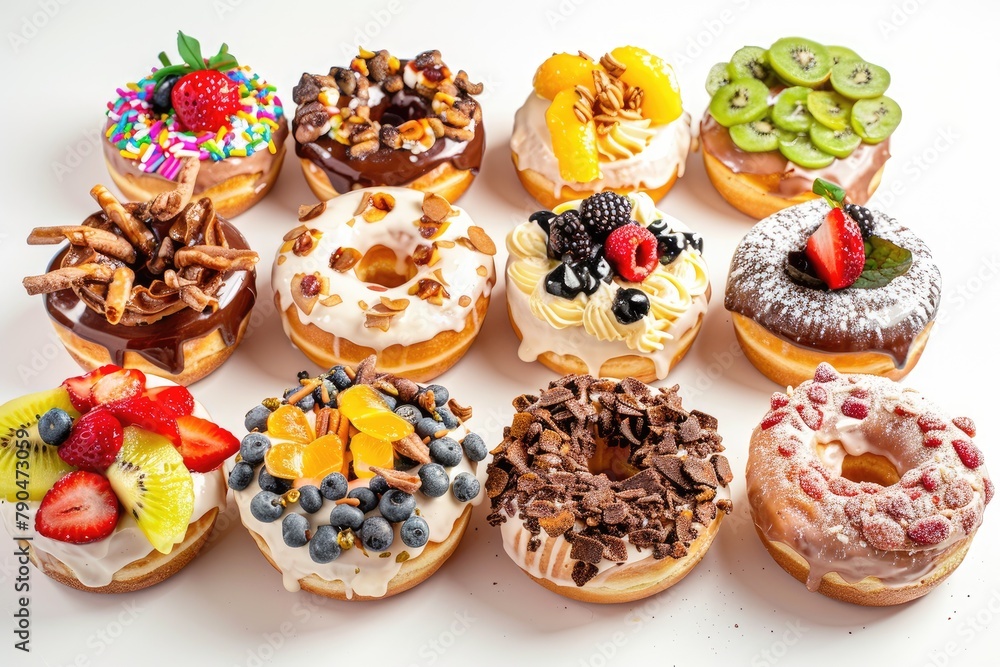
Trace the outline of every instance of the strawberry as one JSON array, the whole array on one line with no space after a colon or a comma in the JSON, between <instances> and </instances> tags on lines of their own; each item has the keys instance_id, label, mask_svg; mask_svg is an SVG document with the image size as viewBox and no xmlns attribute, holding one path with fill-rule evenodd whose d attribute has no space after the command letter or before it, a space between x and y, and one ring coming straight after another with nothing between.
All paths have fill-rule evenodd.
<instances>
[{"instance_id":1,"label":"strawberry","mask_svg":"<svg viewBox=\"0 0 1000 667\"><path fill-rule=\"evenodd\" d=\"M156 403L147 396L141 395L113 403L106 406L124 425L133 425L166 437L176 446L180 446L181 440L175 419Z\"/></svg>"},{"instance_id":2,"label":"strawberry","mask_svg":"<svg viewBox=\"0 0 1000 667\"><path fill-rule=\"evenodd\" d=\"M182 386L153 387L146 392L148 397L168 414L173 417L191 415L194 410L194 400L189 390Z\"/></svg>"},{"instance_id":3,"label":"strawberry","mask_svg":"<svg viewBox=\"0 0 1000 667\"><path fill-rule=\"evenodd\" d=\"M81 469L97 472L102 472L113 463L123 443L123 432L122 425L110 411L103 407L96 407L79 418L72 428L68 437L58 449L58 454L66 463Z\"/></svg>"},{"instance_id":4,"label":"strawberry","mask_svg":"<svg viewBox=\"0 0 1000 667\"><path fill-rule=\"evenodd\" d=\"M789 404L789 398L786 394L778 392L773 393L770 401L771 409L776 410Z\"/></svg>"},{"instance_id":5,"label":"strawberry","mask_svg":"<svg viewBox=\"0 0 1000 667\"><path fill-rule=\"evenodd\" d=\"M923 545L931 545L940 543L948 537L951 531L951 525L943 516L933 515L935 516L923 517L910 524L907 530L907 534L916 544Z\"/></svg>"},{"instance_id":6,"label":"strawberry","mask_svg":"<svg viewBox=\"0 0 1000 667\"><path fill-rule=\"evenodd\" d=\"M70 472L58 480L43 498L35 515L35 528L39 534L55 540L77 544L85 544L100 540L110 535L116 527L120 512L118 501L107 478L94 472L78 470Z\"/></svg>"},{"instance_id":7,"label":"strawberry","mask_svg":"<svg viewBox=\"0 0 1000 667\"><path fill-rule=\"evenodd\" d=\"M831 289L839 289L847 287L854 283L861 274L865 263L865 254L864 243L857 222L845 214L841 208L833 208L827 215L823 223L808 239L805 252L818 277Z\"/></svg>"},{"instance_id":8,"label":"strawberry","mask_svg":"<svg viewBox=\"0 0 1000 667\"><path fill-rule=\"evenodd\" d=\"M785 411L779 410L768 413L761 422L760 427L763 430L767 430L774 426L783 422L788 414Z\"/></svg>"},{"instance_id":9,"label":"strawberry","mask_svg":"<svg viewBox=\"0 0 1000 667\"><path fill-rule=\"evenodd\" d=\"M976 428L972 419L967 417L960 417L953 418L952 423L970 437L975 437L976 433Z\"/></svg>"},{"instance_id":10,"label":"strawberry","mask_svg":"<svg viewBox=\"0 0 1000 667\"><path fill-rule=\"evenodd\" d=\"M657 238L643 226L628 224L616 229L610 233L604 243L604 255L618 275L630 282L641 282L652 273L658 262Z\"/></svg>"},{"instance_id":11,"label":"strawberry","mask_svg":"<svg viewBox=\"0 0 1000 667\"><path fill-rule=\"evenodd\" d=\"M69 378L63 381L62 386L67 389L72 404L80 413L85 412L93 407L91 396L91 388L102 377L121 370L118 366L108 364L98 368L83 375Z\"/></svg>"},{"instance_id":12,"label":"strawberry","mask_svg":"<svg viewBox=\"0 0 1000 667\"><path fill-rule=\"evenodd\" d=\"M136 369L120 369L98 379L91 388L90 397L92 405L102 405L113 402L124 400L140 394L145 390L146 378L142 372Z\"/></svg>"},{"instance_id":13,"label":"strawberry","mask_svg":"<svg viewBox=\"0 0 1000 667\"><path fill-rule=\"evenodd\" d=\"M841 407L841 412L848 417L861 420L867 417L869 409L866 403L854 397L847 397L844 401Z\"/></svg>"},{"instance_id":14,"label":"strawberry","mask_svg":"<svg viewBox=\"0 0 1000 667\"><path fill-rule=\"evenodd\" d=\"M983 464L983 454L975 444L969 440L963 439L957 439L952 441L953 447L964 465L973 470Z\"/></svg>"},{"instance_id":15,"label":"strawberry","mask_svg":"<svg viewBox=\"0 0 1000 667\"><path fill-rule=\"evenodd\" d=\"M228 431L209 421L191 415L178 417L176 422L180 435L181 443L178 448L188 469L193 472L208 472L218 467L226 459L239 451L240 441Z\"/></svg>"},{"instance_id":16,"label":"strawberry","mask_svg":"<svg viewBox=\"0 0 1000 667\"><path fill-rule=\"evenodd\" d=\"M171 93L171 99L176 115L185 128L195 131L215 131L230 124L230 117L240 109L240 96L238 88L226 75L218 71L204 69L191 72L181 77L174 86Z\"/></svg>"}]
</instances>

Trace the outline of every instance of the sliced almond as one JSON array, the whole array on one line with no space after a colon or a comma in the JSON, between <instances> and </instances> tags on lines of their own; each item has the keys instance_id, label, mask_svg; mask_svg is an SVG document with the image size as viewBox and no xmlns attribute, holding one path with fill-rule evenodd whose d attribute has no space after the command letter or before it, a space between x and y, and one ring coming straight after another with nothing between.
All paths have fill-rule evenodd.
<instances>
[{"instance_id":1,"label":"sliced almond","mask_svg":"<svg viewBox=\"0 0 1000 667\"><path fill-rule=\"evenodd\" d=\"M320 202L311 206L307 205L300 205L298 212L298 218L300 222L305 222L313 219L324 213L326 206L326 202Z\"/></svg>"},{"instance_id":2,"label":"sliced almond","mask_svg":"<svg viewBox=\"0 0 1000 667\"><path fill-rule=\"evenodd\" d=\"M476 270L477 274L482 277L486 277L487 276L489 272L486 266L482 265L480 265Z\"/></svg>"},{"instance_id":3,"label":"sliced almond","mask_svg":"<svg viewBox=\"0 0 1000 667\"><path fill-rule=\"evenodd\" d=\"M308 230L308 228L304 225L300 225L288 231L283 237L283 241L290 241L295 239Z\"/></svg>"},{"instance_id":4,"label":"sliced almond","mask_svg":"<svg viewBox=\"0 0 1000 667\"><path fill-rule=\"evenodd\" d=\"M472 301L471 297L467 295L462 295L459 300L459 305L462 307L466 307L470 305Z\"/></svg>"},{"instance_id":5,"label":"sliced almond","mask_svg":"<svg viewBox=\"0 0 1000 667\"><path fill-rule=\"evenodd\" d=\"M496 254L496 247L493 241L487 234L484 229L478 226L471 226L469 229L469 238L474 246L481 253L492 256Z\"/></svg>"},{"instance_id":6,"label":"sliced almond","mask_svg":"<svg viewBox=\"0 0 1000 667\"><path fill-rule=\"evenodd\" d=\"M348 247L340 247L331 254L329 264L330 268L338 272L343 273L349 271L362 258L362 254L356 249Z\"/></svg>"},{"instance_id":7,"label":"sliced almond","mask_svg":"<svg viewBox=\"0 0 1000 667\"><path fill-rule=\"evenodd\" d=\"M329 307L333 307L342 303L342 299L338 294L334 294L327 297L319 302L324 306Z\"/></svg>"},{"instance_id":8,"label":"sliced almond","mask_svg":"<svg viewBox=\"0 0 1000 667\"><path fill-rule=\"evenodd\" d=\"M370 466L370 470L376 474L382 476L386 481L389 487L401 490L408 493L414 493L420 489L421 483L419 476L409 474L405 472L374 466Z\"/></svg>"},{"instance_id":9,"label":"sliced almond","mask_svg":"<svg viewBox=\"0 0 1000 667\"><path fill-rule=\"evenodd\" d=\"M403 298L393 300L383 296L384 297L380 297L381 305L392 311L404 311L410 304L410 300Z\"/></svg>"},{"instance_id":10,"label":"sliced almond","mask_svg":"<svg viewBox=\"0 0 1000 667\"><path fill-rule=\"evenodd\" d=\"M422 464L429 463L431 459L428 446L424 444L419 436L412 432L408 437L392 442L393 449L401 455Z\"/></svg>"},{"instance_id":11,"label":"sliced almond","mask_svg":"<svg viewBox=\"0 0 1000 667\"><path fill-rule=\"evenodd\" d=\"M448 218L452 212L451 204L442 196L429 192L425 194L422 206L422 212L428 219L434 222L442 222Z\"/></svg>"}]
</instances>

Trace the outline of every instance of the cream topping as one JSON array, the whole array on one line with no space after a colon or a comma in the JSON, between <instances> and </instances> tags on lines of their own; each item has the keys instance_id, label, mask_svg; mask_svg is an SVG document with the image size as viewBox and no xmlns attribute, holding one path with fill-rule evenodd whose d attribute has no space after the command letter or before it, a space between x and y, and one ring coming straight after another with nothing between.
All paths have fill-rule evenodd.
<instances>
[{"instance_id":1,"label":"cream topping","mask_svg":"<svg viewBox=\"0 0 1000 667\"><path fill-rule=\"evenodd\" d=\"M656 130L651 128L649 119L640 118L636 119L620 119L611 126L608 132L598 132L597 139L597 145L600 157L608 161L612 161L631 158L641 153L656 134Z\"/></svg>"}]
</instances>

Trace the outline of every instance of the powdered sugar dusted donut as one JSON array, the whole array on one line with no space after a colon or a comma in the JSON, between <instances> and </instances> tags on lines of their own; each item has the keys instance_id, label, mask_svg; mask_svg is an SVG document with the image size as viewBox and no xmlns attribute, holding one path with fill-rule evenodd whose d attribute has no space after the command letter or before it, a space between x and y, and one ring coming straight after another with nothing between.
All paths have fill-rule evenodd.
<instances>
[{"instance_id":1,"label":"powdered sugar dusted donut","mask_svg":"<svg viewBox=\"0 0 1000 667\"><path fill-rule=\"evenodd\" d=\"M779 564L813 590L838 599L869 606L900 604L925 594L955 569L964 557L994 491L980 451L974 443L975 425L966 417L952 418L916 391L875 375L841 375L824 363L816 369L815 377L787 394L774 393L770 410L752 436L747 471L747 488L751 512L760 537Z\"/></svg>"}]
</instances>

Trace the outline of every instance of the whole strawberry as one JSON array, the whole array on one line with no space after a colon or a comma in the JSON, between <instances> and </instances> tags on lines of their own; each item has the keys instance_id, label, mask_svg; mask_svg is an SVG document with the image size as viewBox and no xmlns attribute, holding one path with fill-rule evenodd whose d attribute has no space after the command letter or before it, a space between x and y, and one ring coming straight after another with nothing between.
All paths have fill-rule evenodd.
<instances>
[{"instance_id":1,"label":"whole strawberry","mask_svg":"<svg viewBox=\"0 0 1000 667\"><path fill-rule=\"evenodd\" d=\"M236 60L229 52L227 45L223 44L217 54L206 60L202 56L199 41L178 31L178 49L185 64L172 65L164 52L159 57L164 66L153 75L158 84L153 97L154 106L161 106L167 92L177 118L185 129L196 131L216 131L230 124L230 118L240 110L240 96L238 87L222 72L239 66Z\"/></svg>"},{"instance_id":2,"label":"whole strawberry","mask_svg":"<svg viewBox=\"0 0 1000 667\"><path fill-rule=\"evenodd\" d=\"M123 429L119 420L105 407L97 407L80 417L73 426L68 437L58 449L59 456L68 464L82 469L102 473L115 459L123 443Z\"/></svg>"}]
</instances>

